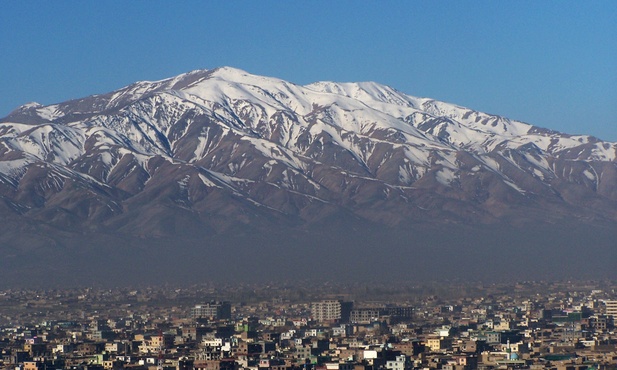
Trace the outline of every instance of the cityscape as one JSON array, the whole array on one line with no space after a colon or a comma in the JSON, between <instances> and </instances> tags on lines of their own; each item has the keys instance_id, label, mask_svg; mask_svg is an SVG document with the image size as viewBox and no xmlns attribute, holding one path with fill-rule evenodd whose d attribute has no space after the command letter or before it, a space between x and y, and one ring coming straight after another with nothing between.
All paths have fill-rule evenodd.
<instances>
[{"instance_id":1,"label":"cityscape","mask_svg":"<svg viewBox=\"0 0 617 370\"><path fill-rule=\"evenodd\" d=\"M417 284L400 282L377 284L308 283L288 286L282 284L196 285L187 287L87 288L45 290L7 289L0 292L0 363L3 369L28 370L68 369L99 370L125 369L144 370L239 370L387 370L436 369L453 370L482 369L617 369L617 336L614 329L617 312L617 283L608 281L564 282L530 282L493 284L452 282Z\"/></svg>"}]
</instances>

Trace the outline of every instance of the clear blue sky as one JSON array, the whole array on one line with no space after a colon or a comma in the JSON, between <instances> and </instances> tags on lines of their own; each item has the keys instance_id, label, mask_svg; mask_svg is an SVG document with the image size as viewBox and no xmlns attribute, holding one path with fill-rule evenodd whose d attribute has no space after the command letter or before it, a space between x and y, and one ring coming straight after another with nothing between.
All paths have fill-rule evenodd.
<instances>
[{"instance_id":1,"label":"clear blue sky","mask_svg":"<svg viewBox=\"0 0 617 370\"><path fill-rule=\"evenodd\" d=\"M433 98L566 132L591 134L606 140L617 141L617 1L505 1L178 1L3 1L0 10L0 117L20 105L32 101L48 104L116 89L138 80L157 80L192 70L227 65L243 69L252 73L278 77L300 84L321 80L346 81L374 81L386 84L411 95Z\"/></svg>"}]
</instances>

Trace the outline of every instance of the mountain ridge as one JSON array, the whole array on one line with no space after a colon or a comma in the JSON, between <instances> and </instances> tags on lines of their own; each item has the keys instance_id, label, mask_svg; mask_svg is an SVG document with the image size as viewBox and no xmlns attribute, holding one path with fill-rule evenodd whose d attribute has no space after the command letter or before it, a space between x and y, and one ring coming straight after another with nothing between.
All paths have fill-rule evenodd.
<instances>
[{"instance_id":1,"label":"mountain ridge","mask_svg":"<svg viewBox=\"0 0 617 370\"><path fill-rule=\"evenodd\" d=\"M427 98L416 98L375 82L346 83L318 82L302 86L279 79L254 75L227 66L211 70L197 70L159 81L141 81L111 92L44 106L28 102L0 120L0 217L25 230L47 230L19 241L13 230L0 231L0 241L23 252L36 236L62 246L71 235L121 235L134 240L175 239L181 241L215 234L221 242L228 233L244 229L266 234L276 229L284 234L297 235L337 222L362 228L411 229L426 225L467 225L473 229L507 225L518 228L541 223L549 225L573 224L608 227L617 224L617 143L605 142L591 136L564 134L510 119Z\"/></svg>"}]
</instances>

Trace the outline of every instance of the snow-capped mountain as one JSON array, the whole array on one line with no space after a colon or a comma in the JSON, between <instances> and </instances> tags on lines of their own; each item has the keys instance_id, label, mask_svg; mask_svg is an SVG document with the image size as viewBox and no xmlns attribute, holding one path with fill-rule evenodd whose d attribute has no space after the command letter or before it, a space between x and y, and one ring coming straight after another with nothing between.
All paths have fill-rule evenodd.
<instances>
[{"instance_id":1,"label":"snow-capped mountain","mask_svg":"<svg viewBox=\"0 0 617 370\"><path fill-rule=\"evenodd\" d=\"M544 270L535 256L540 247L554 244L549 260L562 255L558 269L569 261L579 261L579 248L591 248L587 256L598 256L593 268L613 272L617 223L617 144L582 135L569 135L434 100L410 96L374 82L350 83L319 82L303 86L226 67L210 70L199 70L157 82L138 82L117 91L46 106L29 102L0 121L0 244L2 280L39 273L41 278L84 279L98 267L101 276L108 277L113 264L145 276L153 265L181 261L174 271L188 271L186 261L227 275L229 267L211 258L227 254L227 262L245 255L245 271L254 271L258 259L266 272L273 260L280 266L296 266L288 261L303 261L317 268L340 270L338 265L328 267L327 261L340 261L341 255L363 275L381 260L382 272L391 268L394 254L402 272L416 260L415 272L433 263L450 264L449 271L457 271L464 256L451 251L465 247L469 269L480 271L492 254L492 266L502 272L503 253L511 252L511 259L521 260L518 250L527 248L527 265ZM366 259L350 262L355 254ZM143 256L153 256L148 265Z\"/></svg>"},{"instance_id":2,"label":"snow-capped mountain","mask_svg":"<svg viewBox=\"0 0 617 370\"><path fill-rule=\"evenodd\" d=\"M18 217L63 229L113 231L144 236L171 235L179 231L168 223L170 217L217 232L238 225L299 227L342 215L391 226L420 222L491 223L505 220L515 223L567 218L617 221L617 143L605 142L590 136L564 134L431 99L411 97L392 88L372 82L352 83L319 82L303 86L226 67L210 70L198 70L158 82L139 82L113 92L46 106L32 103L21 106L0 121L0 189L4 218Z\"/></svg>"}]
</instances>

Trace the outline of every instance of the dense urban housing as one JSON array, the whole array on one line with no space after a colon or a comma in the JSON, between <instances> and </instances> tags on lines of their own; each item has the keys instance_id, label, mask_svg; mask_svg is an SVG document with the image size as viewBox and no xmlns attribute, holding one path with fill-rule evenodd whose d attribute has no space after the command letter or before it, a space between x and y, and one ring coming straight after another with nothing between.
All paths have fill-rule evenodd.
<instances>
[{"instance_id":1,"label":"dense urban housing","mask_svg":"<svg viewBox=\"0 0 617 370\"><path fill-rule=\"evenodd\" d=\"M0 368L16 370L48 370L52 369L97 370L133 369L137 370L392 370L433 369L449 370L534 369L568 370L617 369L617 340L616 329L617 285L610 283L528 283L476 286L469 285L358 287L344 287L333 293L316 286L294 288L270 286L123 289L85 289L40 291L12 289L0 292Z\"/></svg>"}]
</instances>

